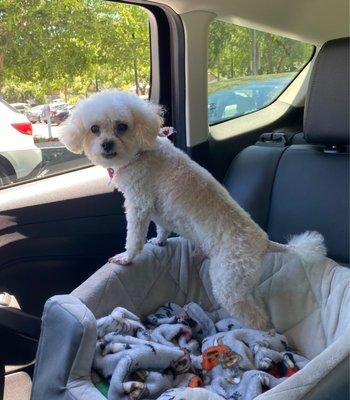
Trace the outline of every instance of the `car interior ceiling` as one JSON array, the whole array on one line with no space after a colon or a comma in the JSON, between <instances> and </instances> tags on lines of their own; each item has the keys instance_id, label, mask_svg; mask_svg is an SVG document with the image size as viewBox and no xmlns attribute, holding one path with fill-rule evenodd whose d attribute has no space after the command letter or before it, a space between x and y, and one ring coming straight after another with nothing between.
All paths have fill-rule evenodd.
<instances>
[{"instance_id":1,"label":"car interior ceiling","mask_svg":"<svg viewBox=\"0 0 350 400\"><path fill-rule=\"evenodd\" d=\"M310 4L271 0L269 16L259 15L260 2L254 1L256 7L240 1L204 1L162 0L156 3L139 1L154 15L150 25L153 57L158 59L152 71L153 90L150 98L166 106L165 124L177 127L174 143L188 153L190 157L210 171L227 189L232 196L268 234L271 240L285 244L290 235L309 230L316 230L324 234L329 256L344 266L349 266L349 41L344 27L348 19L341 11L346 2L339 2L339 7L334 7L331 0L324 1L332 16L314 15ZM0 400L4 394L5 366L15 366L6 370L7 383L17 371L26 373L16 378L16 386L20 382L29 392L40 331L41 317L45 300L56 294L69 293L105 263L108 257L123 250L126 233L126 225L122 195L108 186L108 177L104 171L92 166L0 190L0 291L15 295L9 307L0 307ZM248 25L273 29L274 32L286 32L290 36L303 38L317 46L318 52L309 83L305 104L274 103L259 112L260 124L239 134L218 140L214 133L220 127L215 125L205 132L192 132L186 121L186 103L194 93L188 94L188 71L185 61L186 37L181 14L203 12L210 13L216 8L222 18L249 21ZM344 399L344 386L337 388L321 387L309 396L309 400L321 399L320 393L340 400ZM289 17L296 14L296 3L305 10L305 18ZM248 122L256 117L253 113L244 117ZM207 138L202 141L193 139L202 135ZM151 226L149 235L153 235L155 226ZM23 400L15 395L10 400ZM229 131L232 121L225 123ZM13 302L21 304L19 310Z\"/></svg>"}]
</instances>

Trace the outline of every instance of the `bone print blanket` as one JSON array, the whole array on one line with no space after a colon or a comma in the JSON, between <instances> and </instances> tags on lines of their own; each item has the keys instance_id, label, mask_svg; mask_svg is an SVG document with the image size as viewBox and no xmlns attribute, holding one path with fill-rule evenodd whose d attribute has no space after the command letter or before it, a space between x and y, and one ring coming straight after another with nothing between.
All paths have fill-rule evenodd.
<instances>
[{"instance_id":1,"label":"bone print blanket","mask_svg":"<svg viewBox=\"0 0 350 400\"><path fill-rule=\"evenodd\" d=\"M250 329L233 317L229 317L217 320L214 315L206 312L196 303L190 303L182 307L173 303L167 303L141 322L138 317L124 308L118 307L108 316L101 318L97 321L98 337L93 366L92 378L94 383L109 400L132 400L147 399L170 400L191 388L201 387L213 392L221 398L236 400L250 400L286 379L308 363L307 359L289 349L286 337L271 330L267 332Z\"/></svg>"}]
</instances>

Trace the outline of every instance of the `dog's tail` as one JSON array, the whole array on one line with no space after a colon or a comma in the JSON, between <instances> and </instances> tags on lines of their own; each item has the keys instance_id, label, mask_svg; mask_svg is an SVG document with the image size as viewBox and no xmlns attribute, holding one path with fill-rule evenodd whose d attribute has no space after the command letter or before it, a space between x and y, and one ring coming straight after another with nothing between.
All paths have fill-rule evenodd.
<instances>
[{"instance_id":1,"label":"dog's tail","mask_svg":"<svg viewBox=\"0 0 350 400\"><path fill-rule=\"evenodd\" d=\"M308 263L317 263L323 260L326 256L327 252L323 236L319 233L315 231L307 231L302 234L294 236L291 238L287 245L284 245L270 241L268 248L268 252L288 252L293 253L298 255L303 262Z\"/></svg>"}]
</instances>

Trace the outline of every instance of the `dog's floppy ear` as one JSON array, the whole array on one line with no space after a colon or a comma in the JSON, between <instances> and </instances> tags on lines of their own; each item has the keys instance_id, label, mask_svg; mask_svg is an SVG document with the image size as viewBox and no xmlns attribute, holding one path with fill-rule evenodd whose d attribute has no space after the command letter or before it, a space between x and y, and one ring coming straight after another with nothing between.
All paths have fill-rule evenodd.
<instances>
[{"instance_id":1,"label":"dog's floppy ear","mask_svg":"<svg viewBox=\"0 0 350 400\"><path fill-rule=\"evenodd\" d=\"M133 110L136 124L136 129L138 133L138 138L142 148L142 150L153 150L156 145L156 139L159 132L162 126L163 122L163 115L164 111L162 107L158 105L151 103L145 102L143 108L139 109Z\"/></svg>"},{"instance_id":2,"label":"dog's floppy ear","mask_svg":"<svg viewBox=\"0 0 350 400\"><path fill-rule=\"evenodd\" d=\"M73 114L60 126L59 131L59 139L66 147L71 152L79 154L83 152L83 146L85 130L83 126L82 122L78 116Z\"/></svg>"}]
</instances>

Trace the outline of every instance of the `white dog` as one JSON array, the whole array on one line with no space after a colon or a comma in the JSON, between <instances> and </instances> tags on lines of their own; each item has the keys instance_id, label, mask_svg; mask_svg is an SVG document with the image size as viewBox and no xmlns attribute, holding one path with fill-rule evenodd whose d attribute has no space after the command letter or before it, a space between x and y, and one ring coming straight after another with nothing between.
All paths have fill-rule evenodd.
<instances>
[{"instance_id":1,"label":"white dog","mask_svg":"<svg viewBox=\"0 0 350 400\"><path fill-rule=\"evenodd\" d=\"M231 197L224 187L215 180L210 173L191 160L186 154L174 146L169 139L158 135L162 126L161 108L142 100L134 94L112 90L96 94L78 104L73 114L62 127L61 140L71 152L79 153L84 152L93 163L115 171L113 181L117 188L124 194L127 225L126 251L111 258L110 261L124 265L130 263L143 249L150 221L154 221L157 226L157 237L151 240L154 245L165 245L169 232L175 232L193 241L198 250L210 259L210 274L214 295L219 303L238 318L242 318L247 325L261 329L266 327L267 319L264 309L251 295L259 280L262 257L269 251L285 251L289 248L309 258L318 258L326 255L322 236L315 232L308 232L297 238L292 239L288 246L270 242L266 234Z\"/></svg>"}]
</instances>

